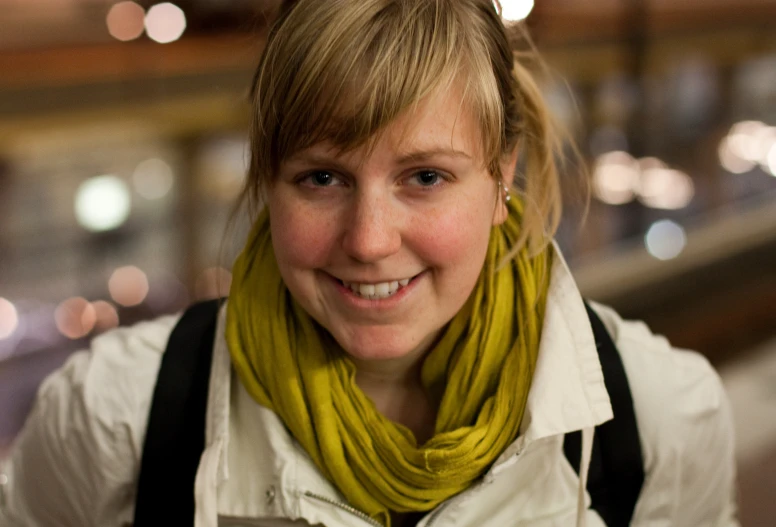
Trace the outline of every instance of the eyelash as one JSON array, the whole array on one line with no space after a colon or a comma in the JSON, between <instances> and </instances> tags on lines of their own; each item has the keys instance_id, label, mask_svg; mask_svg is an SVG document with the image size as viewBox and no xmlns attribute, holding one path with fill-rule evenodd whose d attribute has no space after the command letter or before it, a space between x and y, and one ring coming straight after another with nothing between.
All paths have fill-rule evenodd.
<instances>
[{"instance_id":1,"label":"eyelash","mask_svg":"<svg viewBox=\"0 0 776 527\"><path fill-rule=\"evenodd\" d=\"M298 183L303 184L307 183L309 187L310 186L316 188L324 188L336 185L318 185L313 183L313 178L317 175L322 174L326 174L337 180L341 181L341 178L335 175L334 171L324 170L315 170L305 174L299 178Z\"/></svg>"},{"instance_id":2,"label":"eyelash","mask_svg":"<svg viewBox=\"0 0 776 527\"><path fill-rule=\"evenodd\" d=\"M420 169L412 173L407 179L414 179L420 176L432 173L438 178L434 183L428 185L418 184L417 185L411 184L409 185L421 188L424 191L430 191L451 181L451 177L439 171L432 169ZM302 175L297 181L298 184L316 188L326 188L332 186L341 186L332 184L322 185L314 184L313 179L316 175L325 174L341 182L342 185L346 184L341 177L337 176L335 172L327 170L315 170Z\"/></svg>"}]
</instances>

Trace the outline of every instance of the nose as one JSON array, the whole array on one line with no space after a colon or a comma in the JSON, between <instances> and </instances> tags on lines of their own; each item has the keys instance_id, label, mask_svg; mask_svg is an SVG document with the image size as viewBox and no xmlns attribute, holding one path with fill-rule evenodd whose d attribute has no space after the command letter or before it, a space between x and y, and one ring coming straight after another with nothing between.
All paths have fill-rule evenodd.
<instances>
[{"instance_id":1,"label":"nose","mask_svg":"<svg viewBox=\"0 0 776 527\"><path fill-rule=\"evenodd\" d=\"M401 248L400 211L390 203L390 197L374 194L369 195L360 191L353 199L349 212L346 216L346 223L342 243L345 253L352 258L362 263L375 263L397 252Z\"/></svg>"}]
</instances>

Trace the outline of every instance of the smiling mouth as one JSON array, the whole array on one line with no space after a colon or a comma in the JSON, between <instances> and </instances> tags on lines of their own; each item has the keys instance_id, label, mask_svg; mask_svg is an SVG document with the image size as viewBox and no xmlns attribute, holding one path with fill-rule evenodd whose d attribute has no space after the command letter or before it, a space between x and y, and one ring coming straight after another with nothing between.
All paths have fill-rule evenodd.
<instances>
[{"instance_id":1,"label":"smiling mouth","mask_svg":"<svg viewBox=\"0 0 776 527\"><path fill-rule=\"evenodd\" d=\"M400 280L376 283L369 283L347 282L342 280L338 280L342 286L348 289L354 294L359 297L372 300L376 300L388 298L396 294L411 283L417 276Z\"/></svg>"}]
</instances>

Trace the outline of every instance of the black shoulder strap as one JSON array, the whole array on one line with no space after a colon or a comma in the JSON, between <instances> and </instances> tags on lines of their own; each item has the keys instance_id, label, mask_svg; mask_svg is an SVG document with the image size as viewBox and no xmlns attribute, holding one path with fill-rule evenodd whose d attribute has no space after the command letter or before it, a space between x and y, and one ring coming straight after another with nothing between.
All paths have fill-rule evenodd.
<instances>
[{"instance_id":1,"label":"black shoulder strap","mask_svg":"<svg viewBox=\"0 0 776 527\"><path fill-rule=\"evenodd\" d=\"M585 303L593 331L602 368L605 385L612 404L614 419L596 427L595 435L587 488L592 500L592 508L598 512L608 527L626 527L630 524L645 477L638 427L627 377L620 355L603 323L591 307ZM579 471L581 451L581 433L577 431L566 435L564 443L564 453L575 470Z\"/></svg>"},{"instance_id":2,"label":"black shoulder strap","mask_svg":"<svg viewBox=\"0 0 776 527\"><path fill-rule=\"evenodd\" d=\"M214 300L189 307L172 331L160 368L153 396L141 463L136 500L134 527L178 525L194 525L194 481L205 442L205 421L209 380L219 301Z\"/></svg>"}]
</instances>

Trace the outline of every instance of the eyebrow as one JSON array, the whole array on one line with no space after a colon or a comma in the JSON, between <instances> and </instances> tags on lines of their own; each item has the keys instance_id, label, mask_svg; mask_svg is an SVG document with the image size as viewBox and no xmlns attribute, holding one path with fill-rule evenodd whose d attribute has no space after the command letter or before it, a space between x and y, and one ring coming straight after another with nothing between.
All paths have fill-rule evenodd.
<instances>
[{"instance_id":1,"label":"eyebrow","mask_svg":"<svg viewBox=\"0 0 776 527\"><path fill-rule=\"evenodd\" d=\"M405 164L423 161L436 157L441 156L466 159L471 160L472 156L465 152L456 149L440 147L406 152L399 152L397 160L399 164ZM320 154L308 150L294 154L288 158L288 162L302 162L314 164L331 165L336 165L340 164L336 155Z\"/></svg>"},{"instance_id":2,"label":"eyebrow","mask_svg":"<svg viewBox=\"0 0 776 527\"><path fill-rule=\"evenodd\" d=\"M439 156L462 158L471 160L473 158L468 153L458 150L450 148L430 148L432 149L413 151L400 154L398 159L400 163L416 162L425 160Z\"/></svg>"}]
</instances>

